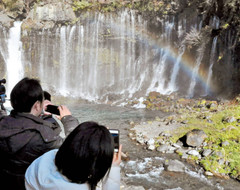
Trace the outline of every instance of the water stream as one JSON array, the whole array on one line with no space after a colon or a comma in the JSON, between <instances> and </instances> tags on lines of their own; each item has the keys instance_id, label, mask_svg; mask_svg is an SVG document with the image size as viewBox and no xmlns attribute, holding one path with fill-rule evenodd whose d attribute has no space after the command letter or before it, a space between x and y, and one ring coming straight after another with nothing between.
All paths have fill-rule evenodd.
<instances>
[{"instance_id":1,"label":"water stream","mask_svg":"<svg viewBox=\"0 0 240 190\"><path fill-rule=\"evenodd\" d=\"M123 144L123 152L129 156L130 160L124 161L121 166L122 170L122 181L129 186L131 185L136 186L142 186L146 189L150 190L165 190L169 189L176 190L191 190L195 189L202 190L240 190L239 182L232 180L226 180L214 177L208 177L204 176L201 169L197 167L196 168L181 159L175 154L164 154L154 151L149 151L138 145L128 137L130 126L130 122L140 123L141 122L146 122L153 119L157 116L161 118L167 115L159 111L148 111L145 109L137 109L112 106L108 105L82 104L69 106L74 116L76 116L80 122L92 120L96 121L110 128L116 128L120 130L120 143ZM165 161L172 159L178 159L186 165L187 169L183 173L169 172L165 171L163 166Z\"/></svg>"}]
</instances>

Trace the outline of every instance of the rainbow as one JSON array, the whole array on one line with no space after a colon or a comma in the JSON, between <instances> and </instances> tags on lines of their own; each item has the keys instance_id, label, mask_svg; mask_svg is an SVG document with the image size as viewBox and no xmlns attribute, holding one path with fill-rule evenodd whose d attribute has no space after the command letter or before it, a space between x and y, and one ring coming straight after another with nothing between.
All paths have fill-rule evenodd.
<instances>
[{"instance_id":1,"label":"rainbow","mask_svg":"<svg viewBox=\"0 0 240 190\"><path fill-rule=\"evenodd\" d=\"M199 67L198 72L193 72L196 65L196 58L193 58L193 55L188 55L185 51L179 63L180 68L188 75L191 80L192 77L195 78L197 83L201 84L202 88L206 90L209 94L206 95L210 95L213 94L216 90L214 86L211 82L207 82L209 68L205 68L202 63L201 63ZM165 44L161 41L159 41L159 36L149 32L145 28L141 26L133 25L134 29L135 35L136 36L138 41L159 51L164 50L168 55L168 59L174 64L176 63L179 55L178 54L178 49L171 47L169 47L169 44ZM112 22L105 18L104 23L107 24L109 28L110 27L112 31L115 31L122 30L123 26L122 28L121 22L116 21ZM124 31L128 36L132 37L131 31L128 27L124 27L126 31ZM91 20L90 24L94 24L96 17L94 18L89 18L91 17L87 18Z\"/></svg>"}]
</instances>

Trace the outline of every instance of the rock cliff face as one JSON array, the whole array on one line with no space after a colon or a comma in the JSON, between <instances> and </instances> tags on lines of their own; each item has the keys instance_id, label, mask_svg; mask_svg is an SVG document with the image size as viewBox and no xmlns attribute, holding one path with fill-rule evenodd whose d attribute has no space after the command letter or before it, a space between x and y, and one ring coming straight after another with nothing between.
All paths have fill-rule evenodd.
<instances>
[{"instance_id":1,"label":"rock cliff face","mask_svg":"<svg viewBox=\"0 0 240 190\"><path fill-rule=\"evenodd\" d=\"M50 29L54 27L59 23L63 24L67 24L66 25L76 20L76 17L70 4L66 2L61 2L57 1L59 2L45 3L41 3L37 6L33 7L35 8L31 10L30 11L27 17L23 22L22 26L22 30L35 30Z\"/></svg>"}]
</instances>

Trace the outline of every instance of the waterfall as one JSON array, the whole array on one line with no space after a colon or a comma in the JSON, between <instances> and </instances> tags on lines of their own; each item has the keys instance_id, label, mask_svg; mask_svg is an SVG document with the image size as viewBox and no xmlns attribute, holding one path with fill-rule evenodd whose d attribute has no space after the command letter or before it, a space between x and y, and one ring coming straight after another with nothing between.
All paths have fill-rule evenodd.
<instances>
[{"instance_id":1,"label":"waterfall","mask_svg":"<svg viewBox=\"0 0 240 190\"><path fill-rule=\"evenodd\" d=\"M12 89L15 85L24 75L24 70L22 62L22 42L20 41L21 33L21 22L15 22L13 27L10 29L9 36L7 44L9 45L7 47L8 51L8 55L6 59L7 75L7 92L9 95Z\"/></svg>"},{"instance_id":2,"label":"waterfall","mask_svg":"<svg viewBox=\"0 0 240 190\"><path fill-rule=\"evenodd\" d=\"M117 103L125 102L133 98L140 98L152 91L156 91L162 94L170 94L174 92L185 94L193 97L196 85L199 91L209 93L199 79L200 74L199 70L203 56L204 46L200 47L195 63L190 63L193 59L183 60L186 55L187 48L184 41L185 35L193 26L200 30L203 21L197 23L189 23L187 18L177 19L173 16L158 20L160 27L156 29L149 27L149 22L140 15L132 11L126 10L113 14L108 14L88 12L80 18L81 22L71 26L63 26L59 27L55 30L44 30L40 32L31 31L31 35L27 36L27 41L23 39L24 50L21 46L20 35L20 25L17 21L14 26L10 31L10 35L7 41L9 53L5 53L3 45L0 48L1 54L7 57L6 65L8 69L7 73L10 81L15 78L14 84L24 75L29 77L33 76L39 78L44 89L55 95L80 98L96 102ZM212 75L212 67L210 67L207 74ZM24 60L25 65L23 68L21 60ZM1 41L4 41L5 37L1 37ZM19 73L13 75L13 71ZM217 25L217 21L213 22ZM14 40L14 44L10 43ZM10 69L13 65L14 69ZM4 36L2 32L0 35Z\"/></svg>"},{"instance_id":3,"label":"waterfall","mask_svg":"<svg viewBox=\"0 0 240 190\"><path fill-rule=\"evenodd\" d=\"M67 71L68 64L65 63L67 63L68 44L69 39L67 39L67 30L66 26L63 26L60 30L60 62L59 64L61 69L60 70L59 87L60 93L64 95L67 95L66 85L68 80L67 74L68 70ZM70 55L70 54L68 55L69 57Z\"/></svg>"},{"instance_id":4,"label":"waterfall","mask_svg":"<svg viewBox=\"0 0 240 190\"><path fill-rule=\"evenodd\" d=\"M167 90L165 88L165 84L166 82L164 76L165 71L166 67L166 60L168 56L168 52L162 49L160 53L160 56L159 63L155 64L153 68L154 71L152 79L151 84L148 89L147 92L148 93L152 91L162 92L164 94L168 93L167 92Z\"/></svg>"},{"instance_id":5,"label":"waterfall","mask_svg":"<svg viewBox=\"0 0 240 190\"><path fill-rule=\"evenodd\" d=\"M212 18L211 16L210 22L210 26L214 29L219 29L220 21L219 17L215 16L213 16Z\"/></svg>"},{"instance_id":6,"label":"waterfall","mask_svg":"<svg viewBox=\"0 0 240 190\"><path fill-rule=\"evenodd\" d=\"M188 91L188 97L192 98L194 95L194 91L196 83L197 78L196 78L198 71L199 73L199 68L201 64L201 62L203 58L205 48L205 44L202 44L198 49L198 53L195 65L192 72L192 76L190 82L191 80L190 85Z\"/></svg>"},{"instance_id":7,"label":"waterfall","mask_svg":"<svg viewBox=\"0 0 240 190\"><path fill-rule=\"evenodd\" d=\"M210 87L210 84L212 76L213 71L212 69L214 64L216 60L215 57L216 59L216 47L218 36L214 37L212 44L211 52L210 57L210 62L209 62L210 64L208 73L207 78L207 84L205 90L205 95L208 95L210 93L208 87L209 85Z\"/></svg>"},{"instance_id":8,"label":"waterfall","mask_svg":"<svg viewBox=\"0 0 240 190\"><path fill-rule=\"evenodd\" d=\"M180 67L179 65L183 55L185 51L185 46L184 44L179 48L179 52L178 55L177 60L174 65L173 68L172 75L171 73L171 78L169 83L169 87L168 88L170 91L171 92L177 91L178 89L176 82L177 76L179 72L179 67Z\"/></svg>"}]
</instances>

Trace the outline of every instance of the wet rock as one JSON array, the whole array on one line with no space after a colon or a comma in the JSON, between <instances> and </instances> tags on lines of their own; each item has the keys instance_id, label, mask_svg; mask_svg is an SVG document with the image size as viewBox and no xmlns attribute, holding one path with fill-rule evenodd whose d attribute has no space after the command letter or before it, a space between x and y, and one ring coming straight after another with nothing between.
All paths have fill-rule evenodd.
<instances>
[{"instance_id":1,"label":"wet rock","mask_svg":"<svg viewBox=\"0 0 240 190\"><path fill-rule=\"evenodd\" d=\"M186 143L188 146L197 147L201 146L201 145L207 136L204 131L197 129L193 129L193 130L187 133L186 136Z\"/></svg>"},{"instance_id":2,"label":"wet rock","mask_svg":"<svg viewBox=\"0 0 240 190\"><path fill-rule=\"evenodd\" d=\"M185 170L185 165L181 162L177 160L168 160L170 161L166 161L164 166L167 171L178 172L184 172Z\"/></svg>"}]
</instances>

